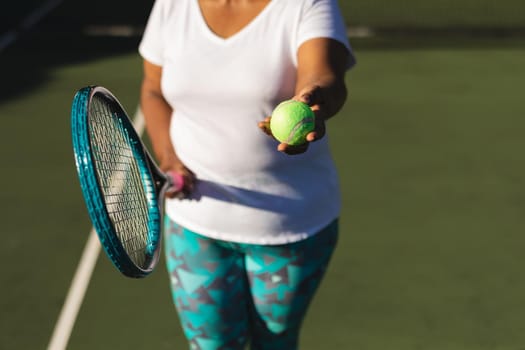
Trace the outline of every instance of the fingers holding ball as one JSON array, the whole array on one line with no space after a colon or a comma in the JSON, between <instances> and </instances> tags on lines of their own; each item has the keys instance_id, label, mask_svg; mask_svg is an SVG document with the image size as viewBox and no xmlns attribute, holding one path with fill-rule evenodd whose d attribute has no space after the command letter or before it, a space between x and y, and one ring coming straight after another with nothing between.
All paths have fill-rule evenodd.
<instances>
[{"instance_id":1,"label":"fingers holding ball","mask_svg":"<svg viewBox=\"0 0 525 350\"><path fill-rule=\"evenodd\" d=\"M282 143L294 146L302 145L307 142L307 135L315 130L316 124L315 115L311 108L306 103L295 100L287 100L279 104L272 113L269 124L270 130L273 136Z\"/></svg>"}]
</instances>

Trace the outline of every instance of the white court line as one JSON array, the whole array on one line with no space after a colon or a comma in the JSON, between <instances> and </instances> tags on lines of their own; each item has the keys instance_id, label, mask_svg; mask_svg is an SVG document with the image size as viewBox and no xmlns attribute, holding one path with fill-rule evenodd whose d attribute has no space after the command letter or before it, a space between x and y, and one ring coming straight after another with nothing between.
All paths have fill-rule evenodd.
<instances>
[{"instance_id":1,"label":"white court line","mask_svg":"<svg viewBox=\"0 0 525 350\"><path fill-rule=\"evenodd\" d=\"M81 306L95 266L101 249L97 234L94 229L91 229L79 263L71 284L55 327L49 344L46 350L62 350L66 349L67 345L79 311ZM134 117L133 124L138 134L142 135L145 125L142 113L139 106Z\"/></svg>"},{"instance_id":2,"label":"white court line","mask_svg":"<svg viewBox=\"0 0 525 350\"><path fill-rule=\"evenodd\" d=\"M18 28L14 28L8 31L7 33L0 37L0 52L2 51L15 42L18 38L22 31L27 31L34 27L36 24L48 14L64 0L49 0L35 10L22 20Z\"/></svg>"},{"instance_id":3,"label":"white court line","mask_svg":"<svg viewBox=\"0 0 525 350\"><path fill-rule=\"evenodd\" d=\"M66 349L67 344L73 327L88 286L92 273L97 261L101 247L96 233L93 228L90 233L79 264L76 271L56 325L50 342L47 349L50 350L59 350Z\"/></svg>"}]
</instances>

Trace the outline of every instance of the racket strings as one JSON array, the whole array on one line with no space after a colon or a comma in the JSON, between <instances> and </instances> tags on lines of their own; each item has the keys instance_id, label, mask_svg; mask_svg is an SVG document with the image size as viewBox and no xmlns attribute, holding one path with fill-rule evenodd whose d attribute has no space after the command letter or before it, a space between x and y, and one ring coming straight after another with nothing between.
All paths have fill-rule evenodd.
<instances>
[{"instance_id":1,"label":"racket strings","mask_svg":"<svg viewBox=\"0 0 525 350\"><path fill-rule=\"evenodd\" d=\"M92 152L95 160L95 167L104 196L106 208L121 243L133 262L138 266L145 266L147 261L146 249L149 243L148 227L149 223L147 201L148 194L143 185L139 167L133 153L133 145L126 132L118 115L105 100L95 95L92 102L90 116L90 131Z\"/></svg>"}]
</instances>

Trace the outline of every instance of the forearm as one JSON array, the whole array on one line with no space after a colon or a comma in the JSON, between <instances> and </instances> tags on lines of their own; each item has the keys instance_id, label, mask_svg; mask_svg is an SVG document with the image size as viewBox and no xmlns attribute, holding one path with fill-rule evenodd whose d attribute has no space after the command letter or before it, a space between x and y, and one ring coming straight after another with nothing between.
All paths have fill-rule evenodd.
<instances>
[{"instance_id":1,"label":"forearm","mask_svg":"<svg viewBox=\"0 0 525 350\"><path fill-rule=\"evenodd\" d=\"M296 90L296 97L308 103L314 111L317 111L316 116L325 120L329 119L335 115L343 106L347 97L347 89L345 83L345 74L347 70L349 61L349 53L346 47L342 44L332 39L321 38L310 40L301 45L298 51L298 64Z\"/></svg>"},{"instance_id":2,"label":"forearm","mask_svg":"<svg viewBox=\"0 0 525 350\"><path fill-rule=\"evenodd\" d=\"M318 116L326 120L330 119L340 111L347 99L348 91L344 80L344 76L337 76L331 73L327 73L323 74L312 74L307 76L303 76L298 81L296 87L296 96L313 102L313 107L319 109Z\"/></svg>"},{"instance_id":3,"label":"forearm","mask_svg":"<svg viewBox=\"0 0 525 350\"><path fill-rule=\"evenodd\" d=\"M140 100L142 110L146 124L146 130L151 142L155 156L161 165L168 162L167 158L173 157L175 153L170 137L169 131L172 109L162 96L160 92L155 89L151 89L147 80L145 79L142 85Z\"/></svg>"}]
</instances>

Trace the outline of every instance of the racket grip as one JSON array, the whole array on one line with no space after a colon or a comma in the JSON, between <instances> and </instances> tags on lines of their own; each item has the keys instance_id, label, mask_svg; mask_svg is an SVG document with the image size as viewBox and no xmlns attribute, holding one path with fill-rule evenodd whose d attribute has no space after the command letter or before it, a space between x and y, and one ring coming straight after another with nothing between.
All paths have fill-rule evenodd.
<instances>
[{"instance_id":1,"label":"racket grip","mask_svg":"<svg viewBox=\"0 0 525 350\"><path fill-rule=\"evenodd\" d=\"M183 189L184 185L184 177L179 173L174 171L170 171L166 173L166 174L168 178L168 182L169 186L167 190L167 191L171 193L175 193L179 192Z\"/></svg>"}]
</instances>

